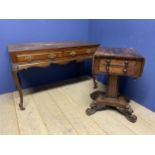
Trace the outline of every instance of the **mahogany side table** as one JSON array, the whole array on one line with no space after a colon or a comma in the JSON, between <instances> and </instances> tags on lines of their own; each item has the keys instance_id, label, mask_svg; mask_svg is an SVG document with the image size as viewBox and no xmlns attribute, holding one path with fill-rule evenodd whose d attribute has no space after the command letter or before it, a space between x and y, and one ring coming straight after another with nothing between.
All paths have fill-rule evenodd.
<instances>
[{"instance_id":1,"label":"mahogany side table","mask_svg":"<svg viewBox=\"0 0 155 155\"><path fill-rule=\"evenodd\" d=\"M145 61L144 57L139 54L138 54L136 50L132 48L98 48L95 54L94 55L93 64L92 69L93 67L93 73L94 75L98 74L102 74L105 73L109 75L109 80L106 92L98 91L91 93L90 97L91 97L93 101L90 105L90 109L89 107L86 111L87 115L90 115L95 113L96 111L110 107L114 107L115 108L124 115L128 120L132 122L136 122L137 118L134 114L133 116L133 111L129 103L130 103L130 99L129 98L124 96L120 96L118 93L118 77L121 76L127 76L131 77L136 78L140 77L142 75L144 63Z\"/></svg>"},{"instance_id":2,"label":"mahogany side table","mask_svg":"<svg viewBox=\"0 0 155 155\"><path fill-rule=\"evenodd\" d=\"M99 44L95 43L86 42L74 41L67 41L65 42L48 42L36 43L18 44L10 45L9 44L8 49L11 59L13 76L15 80L17 90L18 90L20 98L20 102L19 106L21 110L24 110L25 108L23 104L23 94L19 75L19 71L27 69L34 67L40 67L42 68L50 66L52 64L57 64L61 65L66 64L72 61L74 61L78 63L88 59L92 59L94 54L96 50L99 46ZM93 80L95 84L95 76L93 76Z\"/></svg>"}]
</instances>

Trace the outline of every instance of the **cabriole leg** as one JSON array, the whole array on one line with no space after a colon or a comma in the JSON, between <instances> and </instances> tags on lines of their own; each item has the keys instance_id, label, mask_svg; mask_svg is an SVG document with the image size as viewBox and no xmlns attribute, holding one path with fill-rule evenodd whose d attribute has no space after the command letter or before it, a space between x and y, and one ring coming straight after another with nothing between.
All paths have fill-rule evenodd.
<instances>
[{"instance_id":1,"label":"cabriole leg","mask_svg":"<svg viewBox=\"0 0 155 155\"><path fill-rule=\"evenodd\" d=\"M94 75L92 76L94 85L94 89L98 88L97 87L96 75Z\"/></svg>"},{"instance_id":2,"label":"cabriole leg","mask_svg":"<svg viewBox=\"0 0 155 155\"><path fill-rule=\"evenodd\" d=\"M18 90L20 98L20 101L19 106L21 110L25 110L24 106L23 105L23 96L22 89L20 84L18 75L18 71L13 71L13 76L15 80L17 90Z\"/></svg>"}]
</instances>

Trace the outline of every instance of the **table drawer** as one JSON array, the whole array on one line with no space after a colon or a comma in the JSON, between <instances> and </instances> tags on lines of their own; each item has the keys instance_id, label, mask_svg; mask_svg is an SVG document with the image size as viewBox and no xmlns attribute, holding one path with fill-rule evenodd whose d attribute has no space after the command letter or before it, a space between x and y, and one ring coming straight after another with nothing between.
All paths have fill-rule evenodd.
<instances>
[{"instance_id":1,"label":"table drawer","mask_svg":"<svg viewBox=\"0 0 155 155\"><path fill-rule=\"evenodd\" d=\"M129 76L138 77L141 73L143 65L143 62L135 60L124 60L110 59L112 60L108 59L95 59L94 62L95 67L94 69L96 73L106 73L120 75L125 75Z\"/></svg>"},{"instance_id":2,"label":"table drawer","mask_svg":"<svg viewBox=\"0 0 155 155\"><path fill-rule=\"evenodd\" d=\"M40 60L52 59L61 58L62 57L62 53L60 51L58 52L53 51L51 52L44 52L38 53L38 52L27 54L17 54L16 57L17 62L28 62Z\"/></svg>"},{"instance_id":3,"label":"table drawer","mask_svg":"<svg viewBox=\"0 0 155 155\"><path fill-rule=\"evenodd\" d=\"M94 48L86 48L76 49L64 50L63 55L63 57L73 57L83 55L93 55L97 48L96 47Z\"/></svg>"},{"instance_id":4,"label":"table drawer","mask_svg":"<svg viewBox=\"0 0 155 155\"><path fill-rule=\"evenodd\" d=\"M134 70L132 67L125 68L125 67L112 66L108 66L104 65L105 66L100 66L99 69L100 72L103 72L112 74L121 75L125 75L134 76L135 71Z\"/></svg>"},{"instance_id":5,"label":"table drawer","mask_svg":"<svg viewBox=\"0 0 155 155\"><path fill-rule=\"evenodd\" d=\"M33 61L42 60L51 59L51 60L67 58L74 57L82 55L93 55L97 48L98 47L94 47L90 48L80 48L82 49L78 48L76 49L72 48L68 49L64 49L49 51L51 50L45 51L41 51L41 52L39 51L23 53L19 53L15 56L16 58L16 62L29 62Z\"/></svg>"},{"instance_id":6,"label":"table drawer","mask_svg":"<svg viewBox=\"0 0 155 155\"><path fill-rule=\"evenodd\" d=\"M125 60L119 59L102 59L101 61L100 59L100 64L103 65L109 64L108 63L112 66L124 67L126 65L132 67L134 67L136 64L136 60L127 60L123 59Z\"/></svg>"}]
</instances>

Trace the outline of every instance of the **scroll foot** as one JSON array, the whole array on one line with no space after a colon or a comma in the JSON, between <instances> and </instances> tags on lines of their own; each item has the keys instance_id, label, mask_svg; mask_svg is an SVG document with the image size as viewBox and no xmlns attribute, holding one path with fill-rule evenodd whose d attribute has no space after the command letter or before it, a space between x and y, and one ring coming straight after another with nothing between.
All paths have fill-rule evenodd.
<instances>
[{"instance_id":1,"label":"scroll foot","mask_svg":"<svg viewBox=\"0 0 155 155\"><path fill-rule=\"evenodd\" d=\"M135 123L137 120L137 116L132 114L130 115L125 115L125 116L130 122Z\"/></svg>"},{"instance_id":2,"label":"scroll foot","mask_svg":"<svg viewBox=\"0 0 155 155\"><path fill-rule=\"evenodd\" d=\"M95 113L96 111L96 109L91 108L87 108L89 109L86 109L86 114L89 116Z\"/></svg>"},{"instance_id":3,"label":"scroll foot","mask_svg":"<svg viewBox=\"0 0 155 155\"><path fill-rule=\"evenodd\" d=\"M86 110L86 114L89 116L95 113L100 110L103 110L106 106L105 105L97 104L95 103L97 102L94 102L90 104L90 108L87 108Z\"/></svg>"},{"instance_id":4,"label":"scroll foot","mask_svg":"<svg viewBox=\"0 0 155 155\"><path fill-rule=\"evenodd\" d=\"M117 110L123 114L127 119L128 120L133 123L135 123L137 120L137 116L133 114L133 110L130 105L127 105L126 108L121 108L117 107Z\"/></svg>"}]
</instances>

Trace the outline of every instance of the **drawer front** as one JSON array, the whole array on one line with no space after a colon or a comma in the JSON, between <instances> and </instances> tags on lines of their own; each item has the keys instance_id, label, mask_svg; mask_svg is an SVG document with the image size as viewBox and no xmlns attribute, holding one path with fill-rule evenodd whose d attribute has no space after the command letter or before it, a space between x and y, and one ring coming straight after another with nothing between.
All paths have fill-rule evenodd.
<instances>
[{"instance_id":1,"label":"drawer front","mask_svg":"<svg viewBox=\"0 0 155 155\"><path fill-rule=\"evenodd\" d=\"M83 48L79 49L74 49L64 50L63 55L63 57L74 57L84 55L93 55L96 50L96 48Z\"/></svg>"},{"instance_id":2,"label":"drawer front","mask_svg":"<svg viewBox=\"0 0 155 155\"><path fill-rule=\"evenodd\" d=\"M134 60L123 60L111 59L113 60L107 59L103 59L99 60L97 58L94 62L94 66L95 66L94 68L96 73L105 73L119 75L124 75L129 76L136 77L140 76L143 65L144 64L140 61Z\"/></svg>"},{"instance_id":3,"label":"drawer front","mask_svg":"<svg viewBox=\"0 0 155 155\"><path fill-rule=\"evenodd\" d=\"M127 68L123 67L113 66L109 66L103 65L105 66L99 66L99 71L102 72L112 74L121 75L125 75L134 76L134 68L130 67Z\"/></svg>"},{"instance_id":4,"label":"drawer front","mask_svg":"<svg viewBox=\"0 0 155 155\"><path fill-rule=\"evenodd\" d=\"M23 53L18 53L16 56L16 62L28 62L40 60L49 60L47 59L54 60L61 59L69 57L68 58L79 56L85 55L86 56L93 55L97 48L95 47L91 47L93 48L75 48L58 50L54 51L50 50L46 51L39 51Z\"/></svg>"},{"instance_id":5,"label":"drawer front","mask_svg":"<svg viewBox=\"0 0 155 155\"><path fill-rule=\"evenodd\" d=\"M101 60L100 61L101 65L105 65L109 63L112 67L113 66L124 67L126 65L130 67L132 67L136 65L136 60L126 60L112 59L103 59Z\"/></svg>"},{"instance_id":6,"label":"drawer front","mask_svg":"<svg viewBox=\"0 0 155 155\"><path fill-rule=\"evenodd\" d=\"M52 59L61 58L62 57L62 53L61 52L57 52L54 51L50 52L38 52L27 54L17 54L16 57L17 62L28 62L40 60Z\"/></svg>"}]
</instances>

